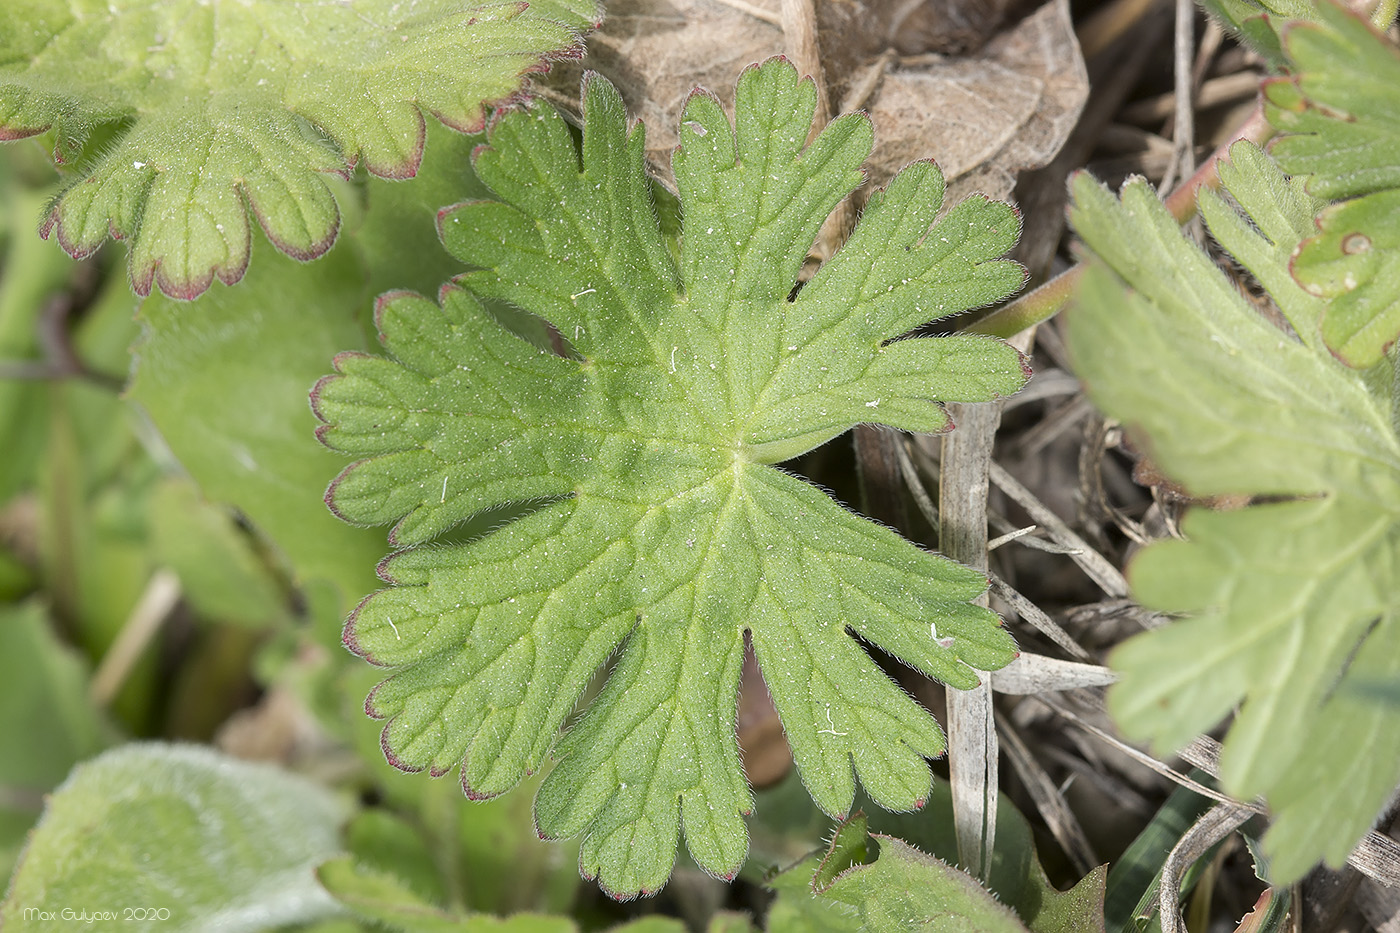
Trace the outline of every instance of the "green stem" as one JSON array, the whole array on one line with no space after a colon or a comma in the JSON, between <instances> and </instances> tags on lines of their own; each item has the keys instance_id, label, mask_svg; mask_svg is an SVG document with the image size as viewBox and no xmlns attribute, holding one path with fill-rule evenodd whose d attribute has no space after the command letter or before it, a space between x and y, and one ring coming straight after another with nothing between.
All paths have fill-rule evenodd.
<instances>
[{"instance_id":1,"label":"green stem","mask_svg":"<svg viewBox=\"0 0 1400 933\"><path fill-rule=\"evenodd\" d=\"M1071 298L1083 270L1082 261L1014 301L994 311L963 330L964 333L988 335L1007 338L1054 316ZM1261 145L1273 136L1275 131L1268 123L1261 103L1233 136L1165 199L1165 205L1180 224L1195 216L1198 190L1203 186L1214 188L1220 183L1216 164L1228 156L1228 150L1235 142L1246 140ZM1400 0L1384 0L1390 3L1400 3Z\"/></svg>"}]
</instances>

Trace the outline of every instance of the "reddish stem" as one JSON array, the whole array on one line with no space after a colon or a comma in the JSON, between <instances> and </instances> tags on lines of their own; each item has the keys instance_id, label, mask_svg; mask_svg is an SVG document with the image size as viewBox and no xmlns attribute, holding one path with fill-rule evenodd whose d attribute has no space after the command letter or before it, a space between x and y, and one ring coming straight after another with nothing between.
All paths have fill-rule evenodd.
<instances>
[{"instance_id":1,"label":"reddish stem","mask_svg":"<svg viewBox=\"0 0 1400 933\"><path fill-rule=\"evenodd\" d=\"M1052 317L1068 302L1084 269L1082 263L1078 263L1032 291L993 312L965 329L964 333L989 335L1006 338ZM1195 216L1197 208L1197 192L1203 186L1214 188L1219 184L1217 162L1228 157L1228 150L1236 142L1246 140L1261 145L1274 135L1275 129L1265 120L1262 101L1233 136L1213 153L1192 175L1168 195L1164 202L1173 217L1181 224Z\"/></svg>"}]
</instances>

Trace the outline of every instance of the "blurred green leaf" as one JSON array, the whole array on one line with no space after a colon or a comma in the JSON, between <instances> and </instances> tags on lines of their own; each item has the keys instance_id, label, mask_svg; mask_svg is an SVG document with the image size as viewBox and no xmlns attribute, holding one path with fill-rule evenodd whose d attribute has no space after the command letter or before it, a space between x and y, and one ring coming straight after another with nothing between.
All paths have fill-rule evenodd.
<instances>
[{"instance_id":1,"label":"blurred green leaf","mask_svg":"<svg viewBox=\"0 0 1400 933\"><path fill-rule=\"evenodd\" d=\"M325 862L317 870L317 876L324 888L358 915L401 933L576 933L578 927L568 917L534 914L518 914L504 919L478 914L470 915L441 908L424 900L393 875L372 870L358 864L349 856Z\"/></svg>"},{"instance_id":2,"label":"blurred green leaf","mask_svg":"<svg viewBox=\"0 0 1400 933\"><path fill-rule=\"evenodd\" d=\"M547 842L540 839L533 818L533 800L549 771L548 767L524 780L521 793L484 801L469 800L462 794L458 780L438 782L439 801L451 809L447 819L454 817L468 902L476 909L505 914L526 910L554 912L568 909L581 882L579 870L579 838Z\"/></svg>"},{"instance_id":3,"label":"blurred green leaf","mask_svg":"<svg viewBox=\"0 0 1400 933\"><path fill-rule=\"evenodd\" d=\"M65 908L110 914L113 928L120 926L126 909L169 909L169 919L147 921L146 928L178 933L261 931L270 925L315 919L336 912L336 904L315 882L313 868L338 849L338 826L344 815L342 804L323 788L274 767L244 763L201 747L153 744L124 745L78 767L52 796L0 907L0 920L8 931L69 931L75 926L60 913Z\"/></svg>"},{"instance_id":4,"label":"blurred green leaf","mask_svg":"<svg viewBox=\"0 0 1400 933\"><path fill-rule=\"evenodd\" d=\"M35 800L61 781L75 763L99 751L105 743L103 722L87 695L88 667L73 650L56 639L47 616L37 601L20 605L0 607L0 782L7 796L14 792L32 794Z\"/></svg>"},{"instance_id":5,"label":"blurred green leaf","mask_svg":"<svg viewBox=\"0 0 1400 933\"><path fill-rule=\"evenodd\" d=\"M1123 677L1108 693L1109 708L1126 733L1169 753L1233 714L1219 764L1223 789L1242 799L1265 796L1275 817L1265 841L1281 883L1299 879L1320 857L1340 866L1400 779L1400 714L1350 694L1348 684L1400 672L1400 452L1391 396L1372 387L1390 380L1388 361L1369 374L1348 369L1315 340L1316 301L1287 276L1287 230L1269 241L1241 216L1221 227L1217 220L1236 211L1211 194L1200 198L1212 231L1270 287L1270 296L1299 332L1299 341L1259 313L1209 257L1185 237L1152 190L1140 181L1128 183L1119 199L1083 174L1074 181L1073 224L1098 258L1087 267L1067 326L1076 368L1099 407L1134 430L1158 467L1197 497L1230 494L1263 497L1263 501L1234 511L1191 510L1181 524L1185 539L1156 542L1136 557L1129 573L1135 597L1152 609L1191 616L1125 641L1109 659ZM1234 176L1229 193L1248 217L1290 214L1295 192L1275 167Z\"/></svg>"},{"instance_id":6,"label":"blurred green leaf","mask_svg":"<svg viewBox=\"0 0 1400 933\"><path fill-rule=\"evenodd\" d=\"M88 668L79 655L55 637L49 620L40 603L33 602L0 607L0 876L7 876L27 830L38 819L43 796L61 780L76 762L97 752L108 740L106 727L87 694Z\"/></svg>"},{"instance_id":7,"label":"blurred green leaf","mask_svg":"<svg viewBox=\"0 0 1400 933\"><path fill-rule=\"evenodd\" d=\"M465 271L465 266L449 254L438 237L437 212L464 200L492 197L488 188L475 177L470 158L473 148L485 142L484 135L466 136L430 123L422 166L414 178L404 181L387 181L368 177L363 186L365 209L358 227L353 230L353 241L368 268L369 291L372 295L395 289L409 289L431 296L455 275Z\"/></svg>"},{"instance_id":8,"label":"blurred green leaf","mask_svg":"<svg viewBox=\"0 0 1400 933\"><path fill-rule=\"evenodd\" d=\"M1368 680L1360 680L1350 685L1350 690L1356 695L1394 706L1400 706L1400 679L1390 678L1379 678Z\"/></svg>"},{"instance_id":9,"label":"blurred green leaf","mask_svg":"<svg viewBox=\"0 0 1400 933\"><path fill-rule=\"evenodd\" d=\"M151 500L151 543L156 560L177 572L185 596L197 613L207 619L255 628L265 628L287 620L286 597L260 556L256 553L248 536L240 530L227 511L205 501L189 480L169 479L157 485Z\"/></svg>"},{"instance_id":10,"label":"blurred green leaf","mask_svg":"<svg viewBox=\"0 0 1400 933\"><path fill-rule=\"evenodd\" d=\"M73 347L85 367L90 371L107 377L117 384L124 384L132 366L132 349L140 335L140 326L136 319L139 299L132 294L128 284L111 262L102 262L105 256L93 261L102 267L103 280L96 295L73 327L71 337Z\"/></svg>"},{"instance_id":11,"label":"blurred green leaf","mask_svg":"<svg viewBox=\"0 0 1400 933\"><path fill-rule=\"evenodd\" d=\"M148 496L157 469L138 447L131 423L134 414L110 391L78 380L47 383L49 423L44 454L45 464L38 478L39 540L42 576L54 618L95 663L102 658L127 622L154 571L147 539ZM132 731L145 732L154 728L156 692L154 651L148 649L123 678L121 690L110 702L113 711Z\"/></svg>"},{"instance_id":12,"label":"blurred green leaf","mask_svg":"<svg viewBox=\"0 0 1400 933\"><path fill-rule=\"evenodd\" d=\"M48 299L69 283L76 263L40 240L29 230L28 219L36 216L53 192L47 189L28 189L15 184L0 186L0 214L24 220L13 233L0 260L0 364L37 363L41 358L38 340L38 322ZM39 380L0 379L0 438L4 438L4 456L0 458L0 504L31 484L42 455L47 422L48 385Z\"/></svg>"},{"instance_id":13,"label":"blurred green leaf","mask_svg":"<svg viewBox=\"0 0 1400 933\"><path fill-rule=\"evenodd\" d=\"M685 933L687 927L681 922L673 918L662 916L648 916L633 921L609 928L608 933Z\"/></svg>"},{"instance_id":14,"label":"blurred green leaf","mask_svg":"<svg viewBox=\"0 0 1400 933\"><path fill-rule=\"evenodd\" d=\"M420 897L430 902L441 903L447 899L439 869L423 835L413 824L392 812L377 807L363 810L354 817L345 832L346 845L360 867L388 875L394 875Z\"/></svg>"},{"instance_id":15,"label":"blurred green leaf","mask_svg":"<svg viewBox=\"0 0 1400 933\"><path fill-rule=\"evenodd\" d=\"M769 910L765 923L766 933L847 933L858 925L858 914L855 908L843 903L817 897L812 889L812 881L822 862L819 856L811 856L768 879L765 884L777 894Z\"/></svg>"},{"instance_id":16,"label":"blurred green leaf","mask_svg":"<svg viewBox=\"0 0 1400 933\"><path fill-rule=\"evenodd\" d=\"M37 584L37 578L30 566L8 550L0 545L0 603L8 603L18 600L32 591Z\"/></svg>"},{"instance_id":17,"label":"blurred green leaf","mask_svg":"<svg viewBox=\"0 0 1400 933\"><path fill-rule=\"evenodd\" d=\"M349 600L379 583L369 570L384 554L383 533L350 527L336 520L321 503L328 477L335 474L340 459L317 445L306 393L324 369L324 358L347 346L365 346L359 319L364 300L363 276L349 247L340 247L309 267L277 254L260 239L255 249L266 253L237 289L218 289L187 305L154 295L141 306L146 335L139 346L131 397L145 407L178 458L211 500L237 506L287 557L299 583L325 578L338 586L341 614L349 609Z\"/></svg>"},{"instance_id":18,"label":"blurred green leaf","mask_svg":"<svg viewBox=\"0 0 1400 933\"><path fill-rule=\"evenodd\" d=\"M757 933L758 929L747 914L728 912L719 912L713 915L706 929L706 933Z\"/></svg>"}]
</instances>

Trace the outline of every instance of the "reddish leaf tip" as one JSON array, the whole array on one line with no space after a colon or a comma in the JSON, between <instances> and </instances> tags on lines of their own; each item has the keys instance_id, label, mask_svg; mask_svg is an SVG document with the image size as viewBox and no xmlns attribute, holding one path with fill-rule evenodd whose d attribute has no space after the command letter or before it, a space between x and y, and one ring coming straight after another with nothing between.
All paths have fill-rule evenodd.
<instances>
[{"instance_id":1,"label":"reddish leaf tip","mask_svg":"<svg viewBox=\"0 0 1400 933\"><path fill-rule=\"evenodd\" d=\"M392 564L395 559L404 553L401 549L384 557L377 563L375 571L377 576L387 583L393 584L397 582L392 571Z\"/></svg>"},{"instance_id":2,"label":"reddish leaf tip","mask_svg":"<svg viewBox=\"0 0 1400 933\"><path fill-rule=\"evenodd\" d=\"M320 408L321 397L327 384L341 377L336 374L329 374L319 378L308 394L308 401L314 415L320 420L326 423L316 429L318 438L325 442L321 432L331 426L328 418L324 416Z\"/></svg>"},{"instance_id":3,"label":"reddish leaf tip","mask_svg":"<svg viewBox=\"0 0 1400 933\"><path fill-rule=\"evenodd\" d=\"M407 289L396 289L381 293L375 300L373 310L373 322L376 329L380 334L382 341L383 335L383 314L390 305L399 300L420 297L415 291Z\"/></svg>"},{"instance_id":4,"label":"reddish leaf tip","mask_svg":"<svg viewBox=\"0 0 1400 933\"><path fill-rule=\"evenodd\" d=\"M408 764L398 757L391 747L389 736L389 727L387 724L381 732L380 745L382 751L389 764L397 769L406 773L418 773L423 771L423 767Z\"/></svg>"},{"instance_id":5,"label":"reddish leaf tip","mask_svg":"<svg viewBox=\"0 0 1400 933\"><path fill-rule=\"evenodd\" d=\"M353 464L344 469L328 486L323 496L323 501L329 511L340 520L353 524L353 520L347 517L339 508L335 500L338 487L357 465Z\"/></svg>"},{"instance_id":6,"label":"reddish leaf tip","mask_svg":"<svg viewBox=\"0 0 1400 933\"><path fill-rule=\"evenodd\" d=\"M460 782L463 793L467 799L477 802L481 802L490 800L500 796L500 792L481 792L472 788L464 772Z\"/></svg>"}]
</instances>

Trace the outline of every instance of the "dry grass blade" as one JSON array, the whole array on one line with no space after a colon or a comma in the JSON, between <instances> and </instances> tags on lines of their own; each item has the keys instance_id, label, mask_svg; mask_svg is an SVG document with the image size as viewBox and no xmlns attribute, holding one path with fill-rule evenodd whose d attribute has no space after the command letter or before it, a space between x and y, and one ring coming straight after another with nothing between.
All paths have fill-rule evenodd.
<instances>
[{"instance_id":1,"label":"dry grass blade","mask_svg":"<svg viewBox=\"0 0 1400 933\"><path fill-rule=\"evenodd\" d=\"M1372 829L1365 835L1348 857L1348 864L1362 873L1380 883L1393 888L1400 888L1400 842ZM1221 745L1218 741L1207 736L1199 736L1179 752L1182 758L1194 766L1214 776L1218 776Z\"/></svg>"},{"instance_id":2,"label":"dry grass blade","mask_svg":"<svg viewBox=\"0 0 1400 933\"><path fill-rule=\"evenodd\" d=\"M775 26L782 28L784 24L782 16L764 8L748 3L743 0L717 0L721 3Z\"/></svg>"},{"instance_id":3,"label":"dry grass blade","mask_svg":"<svg viewBox=\"0 0 1400 933\"><path fill-rule=\"evenodd\" d=\"M1024 433L1017 441L1014 455L1018 460L1032 457L1040 453L1051 443L1072 427L1093 413L1095 409L1087 397L1081 395L1071 400L1051 413L1032 429Z\"/></svg>"},{"instance_id":4,"label":"dry grass blade","mask_svg":"<svg viewBox=\"0 0 1400 933\"><path fill-rule=\"evenodd\" d=\"M1078 820L1072 812L1056 784L1031 753L1017 732L1004 717L996 716L1000 737L1004 739L1008 759L1040 812L1052 834L1070 859L1079 875L1085 875L1100 862Z\"/></svg>"},{"instance_id":5,"label":"dry grass blade","mask_svg":"<svg viewBox=\"0 0 1400 933\"><path fill-rule=\"evenodd\" d=\"M1009 411L1026 404L1058 396L1078 394L1083 390L1078 378L1063 369L1056 367L1037 371L1023 389L1005 402L1004 411ZM1045 338L1038 332L1037 337L1038 343Z\"/></svg>"},{"instance_id":6,"label":"dry grass blade","mask_svg":"<svg viewBox=\"0 0 1400 933\"><path fill-rule=\"evenodd\" d=\"M998 537L989 541L987 548L988 552L993 551L1002 546L1037 531L1037 525L1029 525L1022 528L1014 529L998 536Z\"/></svg>"},{"instance_id":7,"label":"dry grass blade","mask_svg":"<svg viewBox=\"0 0 1400 933\"><path fill-rule=\"evenodd\" d=\"M1119 597L1128 596L1128 585L1122 573L1078 535L1061 519L1005 469L993 462L990 466L989 475L992 483L1025 509L1032 519L1046 529L1052 540L1070 550L1070 556L1107 595Z\"/></svg>"},{"instance_id":8,"label":"dry grass blade","mask_svg":"<svg viewBox=\"0 0 1400 933\"><path fill-rule=\"evenodd\" d=\"M1050 616L994 573L989 573L991 591L1008 604L1022 620L1031 625L1066 651L1070 655L1084 661L1092 660L1091 654L1082 647Z\"/></svg>"},{"instance_id":9,"label":"dry grass blade","mask_svg":"<svg viewBox=\"0 0 1400 933\"><path fill-rule=\"evenodd\" d=\"M1348 858L1348 864L1376 881L1393 888L1400 888L1400 843L1389 837L1373 830L1366 834Z\"/></svg>"},{"instance_id":10,"label":"dry grass blade","mask_svg":"<svg viewBox=\"0 0 1400 933\"><path fill-rule=\"evenodd\" d=\"M1044 694L1035 694L1034 699L1079 728L1108 744L1159 774L1180 785L1187 787L1204 796L1222 803L1248 807L1255 813L1265 813L1263 805L1242 803L1179 772L1153 756L1129 744L1085 720L1063 703Z\"/></svg>"},{"instance_id":11,"label":"dry grass blade","mask_svg":"<svg viewBox=\"0 0 1400 933\"><path fill-rule=\"evenodd\" d=\"M1205 813L1178 842L1169 855L1163 868L1160 892L1160 917L1163 933L1184 933L1185 928L1178 908L1182 880L1188 868L1213 846L1228 836L1256 812L1251 808L1237 803L1220 803Z\"/></svg>"},{"instance_id":12,"label":"dry grass blade","mask_svg":"<svg viewBox=\"0 0 1400 933\"><path fill-rule=\"evenodd\" d=\"M1258 93L1261 78L1256 72L1246 71L1213 78L1202 85L1197 96L1198 107L1205 108L1250 99ZM1172 114L1175 106L1174 94L1166 94L1140 101L1123 109L1121 116L1126 122L1133 123L1159 122Z\"/></svg>"},{"instance_id":13,"label":"dry grass blade","mask_svg":"<svg viewBox=\"0 0 1400 933\"><path fill-rule=\"evenodd\" d=\"M1117 675L1108 668L1097 665L1073 662L1031 653L1022 653L1014 662L991 674L993 688L995 692L1013 695L1030 695L1074 689L1105 686L1117 681Z\"/></svg>"},{"instance_id":14,"label":"dry grass blade","mask_svg":"<svg viewBox=\"0 0 1400 933\"><path fill-rule=\"evenodd\" d=\"M169 569L160 569L155 572L90 681L89 694L95 704L105 706L111 702L150 642L180 600L181 588L178 577Z\"/></svg>"},{"instance_id":15,"label":"dry grass blade","mask_svg":"<svg viewBox=\"0 0 1400 933\"><path fill-rule=\"evenodd\" d=\"M903 480L921 514L935 533L939 532L940 525L937 505L932 500L919 475L917 468L910 458L906 444L896 444L895 451Z\"/></svg>"},{"instance_id":16,"label":"dry grass blade","mask_svg":"<svg viewBox=\"0 0 1400 933\"><path fill-rule=\"evenodd\" d=\"M994 841L998 788L998 743L993 715L991 677L984 676L980 685L972 690L950 690L948 696L949 768L960 861L985 880L990 870ZM974 405L948 405L958 429L944 437L940 479L940 548L946 556L985 571L987 563L987 522L986 507L993 438L1001 417L997 402Z\"/></svg>"},{"instance_id":17,"label":"dry grass blade","mask_svg":"<svg viewBox=\"0 0 1400 933\"><path fill-rule=\"evenodd\" d=\"M1193 51L1193 29L1196 10L1193 0L1176 0L1176 12L1174 36L1174 61L1175 103L1173 133L1173 155L1171 163L1158 188L1159 194L1164 195L1171 190L1177 177L1186 177L1195 168L1192 65Z\"/></svg>"},{"instance_id":18,"label":"dry grass blade","mask_svg":"<svg viewBox=\"0 0 1400 933\"><path fill-rule=\"evenodd\" d=\"M811 76L815 83L818 96L817 109L813 126L809 132L809 141L817 135L830 118L830 112L825 79L818 44L816 11L812 0L781 0L781 14L780 21L788 53L801 74Z\"/></svg>"}]
</instances>

